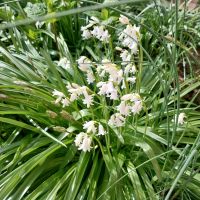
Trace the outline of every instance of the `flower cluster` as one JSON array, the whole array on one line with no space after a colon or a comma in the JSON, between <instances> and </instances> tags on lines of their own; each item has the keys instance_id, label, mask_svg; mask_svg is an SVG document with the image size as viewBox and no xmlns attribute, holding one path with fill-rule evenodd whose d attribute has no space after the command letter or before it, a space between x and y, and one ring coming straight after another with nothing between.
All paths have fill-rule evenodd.
<instances>
[{"instance_id":1,"label":"flower cluster","mask_svg":"<svg viewBox=\"0 0 200 200\"><path fill-rule=\"evenodd\" d=\"M179 125L183 125L185 123L185 120L184 119L186 118L186 114L185 113L181 113L178 115L178 121L177 122ZM177 118L177 114L175 114L174 119L172 120L172 122L175 122L176 118ZM175 120L174 120L175 119Z\"/></svg>"},{"instance_id":2,"label":"flower cluster","mask_svg":"<svg viewBox=\"0 0 200 200\"><path fill-rule=\"evenodd\" d=\"M64 95L65 94L57 90L54 90L53 92L53 96L56 96L58 98L55 100L55 104L62 103L63 107L65 107L69 105L70 103L69 99Z\"/></svg>"},{"instance_id":3,"label":"flower cluster","mask_svg":"<svg viewBox=\"0 0 200 200\"><path fill-rule=\"evenodd\" d=\"M58 66L62 67L62 68L67 70L68 69L70 68L70 61L65 57L64 57L60 59L58 63Z\"/></svg>"},{"instance_id":4,"label":"flower cluster","mask_svg":"<svg viewBox=\"0 0 200 200\"><path fill-rule=\"evenodd\" d=\"M78 62L78 66L80 70L86 73L87 80L88 84L90 84L94 82L95 78L95 77L92 70L92 62L87 57L83 56L82 56L76 61Z\"/></svg>"},{"instance_id":5,"label":"flower cluster","mask_svg":"<svg viewBox=\"0 0 200 200\"><path fill-rule=\"evenodd\" d=\"M126 27L119 36L119 40L121 41L123 46L129 48L133 54L136 54L138 51L138 45L140 34L139 29L140 31L140 28L135 26L131 25L127 17L121 15L119 19L120 22L124 25L126 25Z\"/></svg>"},{"instance_id":6,"label":"flower cluster","mask_svg":"<svg viewBox=\"0 0 200 200\"><path fill-rule=\"evenodd\" d=\"M103 25L100 25L100 21L95 17L91 17L91 20L90 20L88 25L87 26L83 26L81 27L82 35L83 39L88 39L92 37L96 38L101 41L107 43L109 42L110 35L108 31L108 29L107 31Z\"/></svg>"},{"instance_id":7,"label":"flower cluster","mask_svg":"<svg viewBox=\"0 0 200 200\"><path fill-rule=\"evenodd\" d=\"M57 90L54 90L53 92L53 96L55 96L58 98L55 100L55 104L61 103L63 107L70 106L68 105L76 100L77 100L82 96L83 105L84 103L87 107L88 109L93 103L93 95L90 95L88 91L90 89L85 86L80 86L75 83L67 83L69 84L65 87L68 89L68 93L70 93L70 97L69 98L64 95L65 94Z\"/></svg>"},{"instance_id":8,"label":"flower cluster","mask_svg":"<svg viewBox=\"0 0 200 200\"><path fill-rule=\"evenodd\" d=\"M107 113L106 119L110 128L115 128L124 126L128 117L132 115L133 116L137 114L142 110L143 104L142 99L139 94L135 92L134 85L136 82L136 78L137 72L136 67L133 61L135 55L138 51L139 33L139 28L131 25L127 17L121 15L119 19L120 27L126 26L119 35L119 40L117 43L118 47L115 47L116 53L121 60L121 64L114 64L106 55L100 64L93 62L86 56L81 56L77 61L78 68L84 75L89 86L82 85L82 86L75 83L68 83L66 89L67 87L68 98L61 92L54 90L53 95L57 97L55 103L62 102L63 107L68 105L76 100L82 100L83 107L91 108L96 105L96 103L104 102L103 109L107 109L108 104L113 105L110 109L106 111ZM93 116L93 120L83 123L83 131L76 135L75 144L79 149L85 152L91 150L93 142L93 137L104 135L107 134L102 124ZM87 39L94 37L103 42L108 42L110 36L107 30L101 24L99 19L92 17L87 26L81 28L83 39ZM63 58L59 63L63 68L67 66L68 68L68 60ZM97 97L97 102L93 101L95 96ZM103 99L103 102L98 100Z\"/></svg>"},{"instance_id":9,"label":"flower cluster","mask_svg":"<svg viewBox=\"0 0 200 200\"><path fill-rule=\"evenodd\" d=\"M83 150L84 152L89 151L91 150L92 146L91 147L92 139L92 135L96 135L99 136L107 134L102 125L103 124L93 121L88 121L83 125L83 129L85 129L85 132L80 132L80 133L76 135L75 141L75 145L77 146L79 150Z\"/></svg>"},{"instance_id":10,"label":"flower cluster","mask_svg":"<svg viewBox=\"0 0 200 200\"><path fill-rule=\"evenodd\" d=\"M119 127L123 126L127 116L130 116L132 114L138 114L142 109L142 102L141 98L139 94L131 93L133 94L128 94L124 95L121 97L121 101L119 105L117 107L117 111L120 113L116 113L112 115L108 123L110 125L115 127Z\"/></svg>"},{"instance_id":11,"label":"flower cluster","mask_svg":"<svg viewBox=\"0 0 200 200\"><path fill-rule=\"evenodd\" d=\"M70 94L70 102L72 102L76 100L81 96L83 96L83 104L87 105L87 109L88 108L93 104L93 95L89 95L88 90L89 90L86 86L82 86L82 87L75 83L70 84L69 82L67 86L68 91Z\"/></svg>"}]
</instances>

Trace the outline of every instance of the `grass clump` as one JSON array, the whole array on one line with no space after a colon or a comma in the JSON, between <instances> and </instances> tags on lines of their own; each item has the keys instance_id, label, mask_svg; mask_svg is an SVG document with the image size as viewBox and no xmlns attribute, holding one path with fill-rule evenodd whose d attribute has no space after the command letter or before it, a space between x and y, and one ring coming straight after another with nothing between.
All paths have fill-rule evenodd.
<instances>
[{"instance_id":1,"label":"grass clump","mask_svg":"<svg viewBox=\"0 0 200 200\"><path fill-rule=\"evenodd\" d=\"M0 40L0 112L1 134L0 141L1 147L0 164L1 168L0 179L0 199L90 199L166 199L198 199L200 185L199 174L199 107L196 103L199 94L198 89L200 85L196 69L199 65L196 58L199 46L199 35L198 12L178 9L177 5L173 7L165 7L157 3L145 4L128 2L127 6L120 5L120 2L110 2L105 7L102 2L92 1L77 2L78 1L46 2L33 1L28 4L16 2L1 6L2 22ZM29 7L38 6L38 3L43 3L42 12L30 13ZM59 13L63 13L63 18L58 19ZM95 11L89 10L91 4L97 7L92 7ZM55 17L50 17L52 12L56 12ZM22 26L23 22L28 26Z\"/></svg>"}]
</instances>

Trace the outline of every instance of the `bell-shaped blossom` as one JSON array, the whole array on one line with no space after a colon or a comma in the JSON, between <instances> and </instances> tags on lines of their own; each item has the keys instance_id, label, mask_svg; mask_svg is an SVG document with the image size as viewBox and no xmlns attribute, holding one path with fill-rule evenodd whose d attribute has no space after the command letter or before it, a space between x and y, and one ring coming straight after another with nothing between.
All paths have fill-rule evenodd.
<instances>
[{"instance_id":1,"label":"bell-shaped blossom","mask_svg":"<svg viewBox=\"0 0 200 200\"><path fill-rule=\"evenodd\" d=\"M120 33L119 39L122 43L123 46L127 47L132 50L132 53L136 54L138 50L138 45L137 45L140 33L139 32L139 27L133 26L130 24L128 24L121 34Z\"/></svg>"},{"instance_id":2,"label":"bell-shaped blossom","mask_svg":"<svg viewBox=\"0 0 200 200\"><path fill-rule=\"evenodd\" d=\"M91 32L92 35L101 41L107 43L109 42L110 34L109 35L108 30L104 30L106 29L102 26L94 26L93 30Z\"/></svg>"},{"instance_id":3,"label":"bell-shaped blossom","mask_svg":"<svg viewBox=\"0 0 200 200\"><path fill-rule=\"evenodd\" d=\"M58 63L58 66L60 66L65 69L66 69L66 70L70 68L70 61L65 57L64 57L60 59Z\"/></svg>"},{"instance_id":4,"label":"bell-shaped blossom","mask_svg":"<svg viewBox=\"0 0 200 200\"><path fill-rule=\"evenodd\" d=\"M89 29L83 29L85 28L81 27L82 32L82 36L83 40L84 40L88 39L92 37L91 31L87 30Z\"/></svg>"},{"instance_id":5,"label":"bell-shaped blossom","mask_svg":"<svg viewBox=\"0 0 200 200\"><path fill-rule=\"evenodd\" d=\"M122 51L120 55L120 57L123 59L121 60L125 62L122 62L122 65L126 65L127 63L131 61L131 57L132 55L126 50L122 50Z\"/></svg>"},{"instance_id":6,"label":"bell-shaped blossom","mask_svg":"<svg viewBox=\"0 0 200 200\"><path fill-rule=\"evenodd\" d=\"M93 106L93 98L94 96L93 95L89 95L89 94L84 92L83 94L84 96L83 101L83 105L84 103L87 107L88 109L92 104Z\"/></svg>"},{"instance_id":7,"label":"bell-shaped blossom","mask_svg":"<svg viewBox=\"0 0 200 200\"><path fill-rule=\"evenodd\" d=\"M186 118L186 114L184 113L180 113L178 117L178 124L179 124L183 125L185 121L183 120Z\"/></svg>"},{"instance_id":8,"label":"bell-shaped blossom","mask_svg":"<svg viewBox=\"0 0 200 200\"><path fill-rule=\"evenodd\" d=\"M87 71L91 70L91 63L92 63L90 59L89 60L86 56L82 56L77 60L79 69L84 72L89 72Z\"/></svg>"},{"instance_id":9,"label":"bell-shaped blossom","mask_svg":"<svg viewBox=\"0 0 200 200\"><path fill-rule=\"evenodd\" d=\"M119 84L120 84L120 83L123 79L123 70L117 68L117 65L111 62L110 60L105 59L103 60L102 61L102 65L98 66L97 69L98 74L99 72L100 77L104 77L106 73L109 74L109 81L115 82Z\"/></svg>"},{"instance_id":10,"label":"bell-shaped blossom","mask_svg":"<svg viewBox=\"0 0 200 200\"><path fill-rule=\"evenodd\" d=\"M82 142L83 139L86 134L87 133L82 132L77 135L76 136L74 141L76 146L79 146Z\"/></svg>"},{"instance_id":11,"label":"bell-shaped blossom","mask_svg":"<svg viewBox=\"0 0 200 200\"><path fill-rule=\"evenodd\" d=\"M125 24L129 24L129 19L125 16L120 14L120 15L119 19L120 23Z\"/></svg>"},{"instance_id":12,"label":"bell-shaped blossom","mask_svg":"<svg viewBox=\"0 0 200 200\"><path fill-rule=\"evenodd\" d=\"M64 93L63 93L59 91L54 89L53 94L53 96L56 96L57 98L55 102L55 104L59 104L57 103L61 102L62 99L66 97L65 96Z\"/></svg>"},{"instance_id":13,"label":"bell-shaped blossom","mask_svg":"<svg viewBox=\"0 0 200 200\"><path fill-rule=\"evenodd\" d=\"M95 81L95 77L92 70L90 72L89 70L86 74L88 84L90 84L94 82Z\"/></svg>"},{"instance_id":14,"label":"bell-shaped blossom","mask_svg":"<svg viewBox=\"0 0 200 200\"><path fill-rule=\"evenodd\" d=\"M112 82L100 82L97 84L97 88L98 86L100 90L98 93L100 95L105 95L111 99L114 100L118 99L117 90L114 86Z\"/></svg>"},{"instance_id":15,"label":"bell-shaped blossom","mask_svg":"<svg viewBox=\"0 0 200 200\"><path fill-rule=\"evenodd\" d=\"M137 114L142 110L142 101L140 95L136 93L131 93L133 94L127 94L121 97L121 102L117 108L120 114L126 116L130 115L130 113Z\"/></svg>"},{"instance_id":16,"label":"bell-shaped blossom","mask_svg":"<svg viewBox=\"0 0 200 200\"><path fill-rule=\"evenodd\" d=\"M125 118L119 113L114 113L116 114L113 114L110 118L108 122L109 125L116 127L122 127L123 126L125 122Z\"/></svg>"},{"instance_id":17,"label":"bell-shaped blossom","mask_svg":"<svg viewBox=\"0 0 200 200\"><path fill-rule=\"evenodd\" d=\"M106 133L106 131L105 131L103 126L101 126L103 125L99 123L98 130L98 134L96 135L105 135Z\"/></svg>"},{"instance_id":18,"label":"bell-shaped blossom","mask_svg":"<svg viewBox=\"0 0 200 200\"><path fill-rule=\"evenodd\" d=\"M134 114L138 114L142 109L142 101L135 101L133 105L131 107L131 112Z\"/></svg>"},{"instance_id":19,"label":"bell-shaped blossom","mask_svg":"<svg viewBox=\"0 0 200 200\"><path fill-rule=\"evenodd\" d=\"M78 134L75 139L75 144L78 148L78 150L83 150L81 151L88 152L86 151L90 152L90 151L92 147L91 148L92 138L86 133L82 132Z\"/></svg>"},{"instance_id":20,"label":"bell-shaped blossom","mask_svg":"<svg viewBox=\"0 0 200 200\"><path fill-rule=\"evenodd\" d=\"M95 134L97 131L97 129L95 125L95 121L90 121L86 122L83 126L83 129L85 129L87 133L91 133Z\"/></svg>"},{"instance_id":21,"label":"bell-shaped blossom","mask_svg":"<svg viewBox=\"0 0 200 200\"><path fill-rule=\"evenodd\" d=\"M65 98L63 98L61 102L63 107L63 108L67 106L69 106L70 102L69 99Z\"/></svg>"},{"instance_id":22,"label":"bell-shaped blossom","mask_svg":"<svg viewBox=\"0 0 200 200\"><path fill-rule=\"evenodd\" d=\"M132 94L127 94L122 96L121 99L123 101L132 101L130 102L140 101L141 99L140 95L136 93L130 93Z\"/></svg>"},{"instance_id":23,"label":"bell-shaped blossom","mask_svg":"<svg viewBox=\"0 0 200 200\"><path fill-rule=\"evenodd\" d=\"M70 101L72 102L76 100L82 95L83 99L82 97L83 103L87 105L87 109L88 108L93 104L93 95L89 95L87 89L87 87L86 86L82 86L82 87L74 83L70 84L69 82L67 86L68 91L70 94Z\"/></svg>"},{"instance_id":24,"label":"bell-shaped blossom","mask_svg":"<svg viewBox=\"0 0 200 200\"><path fill-rule=\"evenodd\" d=\"M135 74L136 72L136 66L135 65L130 63L131 64L126 65L124 71L125 76L128 76L128 74Z\"/></svg>"},{"instance_id":25,"label":"bell-shaped blossom","mask_svg":"<svg viewBox=\"0 0 200 200\"><path fill-rule=\"evenodd\" d=\"M178 116L178 123L179 125L183 125L185 123L184 119L186 118L186 114L184 113L180 113ZM177 115L175 115L174 119L176 119ZM173 122L176 120L172 120Z\"/></svg>"},{"instance_id":26,"label":"bell-shaped blossom","mask_svg":"<svg viewBox=\"0 0 200 200\"><path fill-rule=\"evenodd\" d=\"M119 113L125 116L128 116L130 113L130 109L131 107L124 101L120 101L122 102L118 105L120 106L117 106L117 111L118 109Z\"/></svg>"},{"instance_id":27,"label":"bell-shaped blossom","mask_svg":"<svg viewBox=\"0 0 200 200\"><path fill-rule=\"evenodd\" d=\"M136 77L130 77L126 79L128 80L127 81L133 84L135 83L136 79Z\"/></svg>"}]
</instances>

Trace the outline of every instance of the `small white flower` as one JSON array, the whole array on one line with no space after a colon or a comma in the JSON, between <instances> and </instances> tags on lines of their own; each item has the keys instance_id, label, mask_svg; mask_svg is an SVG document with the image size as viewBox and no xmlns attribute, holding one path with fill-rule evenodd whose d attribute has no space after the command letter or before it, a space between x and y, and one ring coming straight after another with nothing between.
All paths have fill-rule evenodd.
<instances>
[{"instance_id":1,"label":"small white flower","mask_svg":"<svg viewBox=\"0 0 200 200\"><path fill-rule=\"evenodd\" d=\"M67 86L66 86L68 90L68 91L71 95L70 96L70 101L72 102L78 99L80 95L88 95L87 91L87 87L86 86L82 86L82 87L74 83L70 84L69 82Z\"/></svg>"},{"instance_id":2,"label":"small white flower","mask_svg":"<svg viewBox=\"0 0 200 200\"><path fill-rule=\"evenodd\" d=\"M184 119L186 118L186 114L184 113L180 113L178 116L178 124L183 125L185 123ZM175 120L176 118L177 114L176 116L175 114ZM174 120L173 119L173 121L174 121Z\"/></svg>"},{"instance_id":3,"label":"small white flower","mask_svg":"<svg viewBox=\"0 0 200 200\"><path fill-rule=\"evenodd\" d=\"M117 100L118 98L117 90L115 88L110 94L110 99L113 100Z\"/></svg>"},{"instance_id":4,"label":"small white flower","mask_svg":"<svg viewBox=\"0 0 200 200\"><path fill-rule=\"evenodd\" d=\"M90 22L90 23L94 23L95 24L100 22L98 18L93 16L92 15Z\"/></svg>"},{"instance_id":5,"label":"small white flower","mask_svg":"<svg viewBox=\"0 0 200 200\"><path fill-rule=\"evenodd\" d=\"M122 65L128 64L126 63L131 61L131 54L128 54L130 53L126 50L123 50L120 55L120 57L123 59L121 60L125 62L122 62Z\"/></svg>"},{"instance_id":6,"label":"small white flower","mask_svg":"<svg viewBox=\"0 0 200 200\"><path fill-rule=\"evenodd\" d=\"M76 136L74 141L76 146L80 146L80 144L81 144L83 139L85 135L88 135L86 133L82 132L77 135Z\"/></svg>"},{"instance_id":7,"label":"small white flower","mask_svg":"<svg viewBox=\"0 0 200 200\"><path fill-rule=\"evenodd\" d=\"M37 21L35 24L36 28L39 29L43 26L45 22L43 22Z\"/></svg>"},{"instance_id":8,"label":"small white flower","mask_svg":"<svg viewBox=\"0 0 200 200\"><path fill-rule=\"evenodd\" d=\"M126 84L124 79L123 79L121 88L122 90L126 88Z\"/></svg>"},{"instance_id":9,"label":"small white flower","mask_svg":"<svg viewBox=\"0 0 200 200\"><path fill-rule=\"evenodd\" d=\"M110 34L109 35L108 30L105 30L102 34L100 39L103 43L104 42L108 43L109 42Z\"/></svg>"},{"instance_id":10,"label":"small white flower","mask_svg":"<svg viewBox=\"0 0 200 200\"><path fill-rule=\"evenodd\" d=\"M87 133L91 133L95 134L97 130L97 128L95 126L95 121L90 121L86 122L83 126L83 129L85 129Z\"/></svg>"},{"instance_id":11,"label":"small white flower","mask_svg":"<svg viewBox=\"0 0 200 200\"><path fill-rule=\"evenodd\" d=\"M70 103L70 102L67 98L63 98L65 99L62 99L61 104L62 102L63 108L69 105Z\"/></svg>"},{"instance_id":12,"label":"small white flower","mask_svg":"<svg viewBox=\"0 0 200 200\"><path fill-rule=\"evenodd\" d=\"M123 101L118 105L120 106L117 106L117 111L118 109L119 113L125 116L128 116L130 113L130 106L125 103L127 102Z\"/></svg>"},{"instance_id":13,"label":"small white flower","mask_svg":"<svg viewBox=\"0 0 200 200\"><path fill-rule=\"evenodd\" d=\"M103 126L99 123L98 130L98 134L96 135L105 135L106 133Z\"/></svg>"},{"instance_id":14,"label":"small white flower","mask_svg":"<svg viewBox=\"0 0 200 200\"><path fill-rule=\"evenodd\" d=\"M91 32L92 35L101 41L104 42L108 43L109 42L110 34L109 35L108 30L104 30L104 27L102 26L94 26L93 30Z\"/></svg>"},{"instance_id":15,"label":"small white flower","mask_svg":"<svg viewBox=\"0 0 200 200\"><path fill-rule=\"evenodd\" d=\"M109 125L117 127L122 127L124 125L125 119L120 113L115 113L117 114L113 114L109 120L108 123Z\"/></svg>"},{"instance_id":16,"label":"small white flower","mask_svg":"<svg viewBox=\"0 0 200 200\"><path fill-rule=\"evenodd\" d=\"M58 66L60 66L65 69L66 69L66 70L70 68L70 64L69 60L65 57L64 57L60 59L58 63Z\"/></svg>"},{"instance_id":17,"label":"small white flower","mask_svg":"<svg viewBox=\"0 0 200 200\"><path fill-rule=\"evenodd\" d=\"M120 15L119 20L122 24L129 24L129 19L125 16L124 15Z\"/></svg>"},{"instance_id":18,"label":"small white flower","mask_svg":"<svg viewBox=\"0 0 200 200\"><path fill-rule=\"evenodd\" d=\"M135 83L136 79L136 77L130 77L126 79L128 80L127 81L131 83Z\"/></svg>"},{"instance_id":19,"label":"small white flower","mask_svg":"<svg viewBox=\"0 0 200 200\"><path fill-rule=\"evenodd\" d=\"M122 48L117 46L117 47L114 48L118 51L122 51L123 49Z\"/></svg>"},{"instance_id":20,"label":"small white flower","mask_svg":"<svg viewBox=\"0 0 200 200\"><path fill-rule=\"evenodd\" d=\"M124 73L127 77L129 73L135 74L136 70L136 69L135 65L130 63L130 64L127 65L124 70Z\"/></svg>"},{"instance_id":21,"label":"small white flower","mask_svg":"<svg viewBox=\"0 0 200 200\"><path fill-rule=\"evenodd\" d=\"M138 114L142 109L142 102L140 101L136 101L132 107L131 108L131 112L134 114Z\"/></svg>"},{"instance_id":22,"label":"small white flower","mask_svg":"<svg viewBox=\"0 0 200 200\"><path fill-rule=\"evenodd\" d=\"M89 94L85 95L87 94L84 95L83 104L86 104L87 106L88 109L92 104L93 106L93 95L87 95Z\"/></svg>"},{"instance_id":23,"label":"small white flower","mask_svg":"<svg viewBox=\"0 0 200 200\"><path fill-rule=\"evenodd\" d=\"M78 148L78 150L83 150L85 152L92 150L91 149L92 138L85 133L83 132L79 133L76 137L74 143L75 141L75 144Z\"/></svg>"},{"instance_id":24,"label":"small white flower","mask_svg":"<svg viewBox=\"0 0 200 200\"><path fill-rule=\"evenodd\" d=\"M117 82L119 85L120 83L123 79L123 70L120 69L120 71L117 67L117 65L106 59L105 59L103 60L102 61L103 65L100 66L99 65L97 70L100 75L100 77L106 76L105 75L107 72L109 75L109 81L113 82Z\"/></svg>"},{"instance_id":25,"label":"small white flower","mask_svg":"<svg viewBox=\"0 0 200 200\"><path fill-rule=\"evenodd\" d=\"M87 135L88 136L84 136L82 143L79 147L78 150L83 150L84 152L88 152L86 151L90 152L91 148L91 145L92 141L91 137Z\"/></svg>"},{"instance_id":26,"label":"small white flower","mask_svg":"<svg viewBox=\"0 0 200 200\"><path fill-rule=\"evenodd\" d=\"M87 80L88 84L90 84L94 82L95 80L95 79L94 75L92 71L88 71L86 75L87 76Z\"/></svg>"},{"instance_id":27,"label":"small white flower","mask_svg":"<svg viewBox=\"0 0 200 200\"><path fill-rule=\"evenodd\" d=\"M83 31L82 36L84 40L91 38L92 36L91 32L87 29L83 30L81 31Z\"/></svg>"},{"instance_id":28,"label":"small white flower","mask_svg":"<svg viewBox=\"0 0 200 200\"><path fill-rule=\"evenodd\" d=\"M133 94L127 94L122 96L121 99L123 101L129 101L134 102L142 100L141 99L140 95L136 93L131 93Z\"/></svg>"},{"instance_id":29,"label":"small white flower","mask_svg":"<svg viewBox=\"0 0 200 200\"><path fill-rule=\"evenodd\" d=\"M78 66L80 70L84 72L89 72L87 71L91 70L91 63L90 59L89 59L85 56L81 56L77 61L79 66Z\"/></svg>"},{"instance_id":30,"label":"small white flower","mask_svg":"<svg viewBox=\"0 0 200 200\"><path fill-rule=\"evenodd\" d=\"M55 104L57 104L63 99L61 98L65 98L65 95L61 92L57 90L54 89L53 94L53 96L57 96L57 98L55 102Z\"/></svg>"},{"instance_id":31,"label":"small white flower","mask_svg":"<svg viewBox=\"0 0 200 200\"><path fill-rule=\"evenodd\" d=\"M137 45L140 33L139 35L139 27L133 26L129 24L129 25L126 26L126 27L121 34L120 33L119 39L122 43L123 46L127 47L132 50L132 53L136 54L138 50L138 45Z\"/></svg>"},{"instance_id":32,"label":"small white flower","mask_svg":"<svg viewBox=\"0 0 200 200\"><path fill-rule=\"evenodd\" d=\"M118 98L117 91L117 90L114 86L112 82L107 82L109 83L103 82L99 82L98 84L97 82L97 87L99 87L100 91L97 93L100 95L105 95L110 98L110 99L115 100Z\"/></svg>"}]
</instances>

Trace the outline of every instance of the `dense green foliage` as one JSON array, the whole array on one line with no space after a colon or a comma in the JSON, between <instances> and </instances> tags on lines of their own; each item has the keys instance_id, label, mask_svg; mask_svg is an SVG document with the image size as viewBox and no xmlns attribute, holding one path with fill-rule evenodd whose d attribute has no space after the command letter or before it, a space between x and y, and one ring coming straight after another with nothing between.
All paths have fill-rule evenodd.
<instances>
[{"instance_id":1,"label":"dense green foliage","mask_svg":"<svg viewBox=\"0 0 200 200\"><path fill-rule=\"evenodd\" d=\"M198 103L200 82L197 69L200 65L198 58L198 49L200 45L200 17L199 10L189 11L184 7L178 10L178 5L170 7L153 2L137 1L132 3L92 10L88 7L84 12L80 12L80 8L92 5L101 6L102 1L53 1L47 0L43 2L32 0L29 6L25 1L6 4L0 4L0 157L0 200L32 200L36 199L47 200L59 199L74 200L86 199L117 200L124 199L128 200L163 199L167 200L178 199L200 199L200 159L199 155L200 145L200 113ZM100 63L105 56L120 66L121 60L114 47L110 43L104 46L96 41L92 40L82 40L80 27L86 25L91 16L95 16L105 23L112 36L113 44L117 43L117 36L114 32L120 31L121 27L113 26L121 14L127 16L132 24L140 25L141 39L139 46L139 54L133 58L138 71L137 89L143 99L144 105L142 112L137 115L129 117L125 128L117 129L107 128L108 134L101 138L95 140L95 145L90 152L83 152L78 150L74 143L75 136L81 132L84 122L93 119L100 121L106 127L108 122L104 115L113 105L110 100L105 106L100 100L93 109L88 109L79 101L70 106L64 108L59 104L55 104L55 97L51 96L54 89L61 91L68 96L66 86L68 82L74 82L78 84L84 84L93 89L85 80L84 74L79 70L76 60L82 55L86 56L96 63ZM35 19L36 15L42 17L53 12L56 14L37 26L33 23L29 23L27 19ZM67 70L57 65L59 61L64 56L70 61L71 70ZM5 29L6 22L13 22L24 19L27 24ZM185 124L180 125L176 116L180 113L186 113ZM75 9L73 14L57 18L57 13Z\"/></svg>"}]
</instances>

